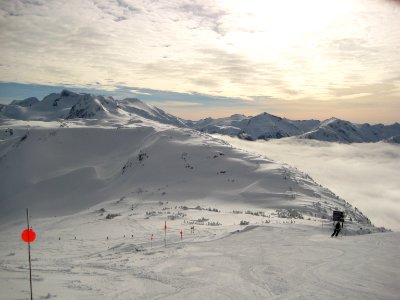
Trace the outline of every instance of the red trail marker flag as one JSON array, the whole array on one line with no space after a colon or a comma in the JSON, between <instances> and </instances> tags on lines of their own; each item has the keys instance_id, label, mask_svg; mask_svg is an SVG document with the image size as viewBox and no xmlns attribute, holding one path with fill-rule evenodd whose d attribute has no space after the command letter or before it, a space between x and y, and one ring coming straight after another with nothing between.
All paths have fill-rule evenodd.
<instances>
[{"instance_id":1,"label":"red trail marker flag","mask_svg":"<svg viewBox=\"0 0 400 300\"><path fill-rule=\"evenodd\" d=\"M36 234L34 230L33 232L33 229L26 229L22 231L21 236L22 240L27 243L33 242L36 238Z\"/></svg>"}]
</instances>

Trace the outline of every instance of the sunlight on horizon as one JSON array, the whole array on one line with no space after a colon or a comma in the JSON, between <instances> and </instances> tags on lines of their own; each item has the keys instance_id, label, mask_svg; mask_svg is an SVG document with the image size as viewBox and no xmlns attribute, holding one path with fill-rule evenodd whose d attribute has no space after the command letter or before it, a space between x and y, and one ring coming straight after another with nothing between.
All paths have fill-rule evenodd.
<instances>
[{"instance_id":1,"label":"sunlight on horizon","mask_svg":"<svg viewBox=\"0 0 400 300\"><path fill-rule=\"evenodd\" d=\"M400 80L398 74L400 67L400 31L393 28L400 28L400 6L398 1L380 0L363 1L347 0L263 1L259 0L215 1L208 0L182 1L175 0L145 1L70 0L72 1L1 2L0 7L1 42L0 82L78 87L101 91L117 91L121 87L130 91L132 96L143 97L139 89L151 89L167 93L196 94L233 101L227 105L229 111L240 113L269 112L299 118L306 114L305 107L309 110L308 118L324 118L327 112L337 112L337 117L349 119L352 115L360 121L390 123L399 120L392 112L400 110ZM193 106L205 108L197 111L218 111L222 105L200 99L196 102L172 97L158 99L156 94L145 99L159 103L184 117L193 116ZM379 106L378 117L373 115ZM85 12L78 15L76 11Z\"/></svg>"}]
</instances>

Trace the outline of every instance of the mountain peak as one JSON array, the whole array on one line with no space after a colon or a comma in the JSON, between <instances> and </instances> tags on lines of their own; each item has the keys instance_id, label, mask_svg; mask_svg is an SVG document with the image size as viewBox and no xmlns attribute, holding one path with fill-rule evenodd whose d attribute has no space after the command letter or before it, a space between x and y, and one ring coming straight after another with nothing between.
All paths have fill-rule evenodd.
<instances>
[{"instance_id":1,"label":"mountain peak","mask_svg":"<svg viewBox=\"0 0 400 300\"><path fill-rule=\"evenodd\" d=\"M336 117L330 117L332 118L329 118L323 121L324 122L335 122L346 121Z\"/></svg>"},{"instance_id":2,"label":"mountain peak","mask_svg":"<svg viewBox=\"0 0 400 300\"><path fill-rule=\"evenodd\" d=\"M72 106L68 115L65 119L84 118L91 118L95 116L99 112L105 112L109 111L104 106L109 106L113 103L113 99L108 99L108 102L104 97L87 94L82 94L79 100L76 104Z\"/></svg>"},{"instance_id":3,"label":"mountain peak","mask_svg":"<svg viewBox=\"0 0 400 300\"><path fill-rule=\"evenodd\" d=\"M23 107L29 107L39 102L39 100L35 97L30 97L23 100L14 100L9 104L12 105L17 105Z\"/></svg>"},{"instance_id":4,"label":"mountain peak","mask_svg":"<svg viewBox=\"0 0 400 300\"><path fill-rule=\"evenodd\" d=\"M136 98L125 98L122 100L121 101L133 103L143 103L140 99Z\"/></svg>"},{"instance_id":5,"label":"mountain peak","mask_svg":"<svg viewBox=\"0 0 400 300\"><path fill-rule=\"evenodd\" d=\"M60 94L61 97L76 96L78 96L78 94L71 91L67 89L63 89Z\"/></svg>"},{"instance_id":6,"label":"mountain peak","mask_svg":"<svg viewBox=\"0 0 400 300\"><path fill-rule=\"evenodd\" d=\"M231 119L241 119L248 118L244 115L242 114L234 114L229 117Z\"/></svg>"}]
</instances>

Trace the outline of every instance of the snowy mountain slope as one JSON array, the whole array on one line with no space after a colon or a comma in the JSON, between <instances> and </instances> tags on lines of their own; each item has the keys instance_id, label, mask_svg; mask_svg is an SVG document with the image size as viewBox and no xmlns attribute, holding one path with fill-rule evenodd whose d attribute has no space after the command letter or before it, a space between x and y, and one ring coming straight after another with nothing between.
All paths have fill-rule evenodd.
<instances>
[{"instance_id":1,"label":"snowy mountain slope","mask_svg":"<svg viewBox=\"0 0 400 300\"><path fill-rule=\"evenodd\" d=\"M398 135L400 131L400 124L396 123L392 125L387 125L387 126L380 124L375 125L363 124L360 125L334 118L332 118L321 123L316 129L299 136L299 138L313 139L315 140L337 142L348 143L375 142L387 139L394 136Z\"/></svg>"},{"instance_id":2,"label":"snowy mountain slope","mask_svg":"<svg viewBox=\"0 0 400 300\"><path fill-rule=\"evenodd\" d=\"M0 129L0 180L1 200L0 215L2 223L10 220L24 207L31 206L41 211L43 216L70 214L107 200L139 193L144 200L164 199L182 202L201 199L204 203L228 202L239 206L244 205L255 208L261 208L293 210L297 213L329 219L333 209L342 209L353 221L369 225L369 220L343 200L318 185L308 176L290 167L232 148L224 142L190 129L178 128L169 124L183 126L182 121L156 108L147 105L136 99L115 100L111 97L96 96L88 94L78 94L64 90L59 94L52 94L29 107L8 104L7 109L22 110L28 120L7 119L4 113ZM234 115L228 120L219 120L220 126L227 123L246 124L250 133L258 132L261 124L281 134L282 130L292 133L300 129L287 120L264 113L249 120L240 115ZM51 116L63 114L64 118L51 121ZM303 128L311 126L311 122L302 122Z\"/></svg>"},{"instance_id":3,"label":"snowy mountain slope","mask_svg":"<svg viewBox=\"0 0 400 300\"><path fill-rule=\"evenodd\" d=\"M334 142L347 143L375 142L388 139L392 137L400 134L400 124L385 125L379 124L375 125L365 124L354 124L350 122L334 118L329 119L322 122L315 120L290 120L264 113L253 117L247 117L243 116L238 120L232 117L217 119L208 118L195 122L186 123L191 127L204 132L211 133L216 133L239 137L247 140L268 139L296 136L300 138Z\"/></svg>"},{"instance_id":4,"label":"snowy mountain slope","mask_svg":"<svg viewBox=\"0 0 400 300\"><path fill-rule=\"evenodd\" d=\"M88 94L81 96L78 102L71 107L66 119L83 118L95 118L93 117L101 118L105 118L113 114L118 114L117 107L118 109L117 105L114 100L110 97L106 98L101 96L94 97Z\"/></svg>"},{"instance_id":5,"label":"snowy mountain slope","mask_svg":"<svg viewBox=\"0 0 400 300\"><path fill-rule=\"evenodd\" d=\"M398 136L394 136L386 140L386 142L394 144L400 144L400 135Z\"/></svg>"},{"instance_id":6,"label":"snowy mountain slope","mask_svg":"<svg viewBox=\"0 0 400 300\"><path fill-rule=\"evenodd\" d=\"M361 212L316 183L304 173L290 167L233 147L222 141L189 129L154 123L138 123L122 129L82 126L81 120L68 120L62 129L57 122L48 122L47 127L28 128L7 124L15 133L0 143L0 287L2 296L8 299L19 299L28 296L26 246L20 240L20 232L25 226L25 208L29 205L32 225L38 237L31 246L35 298L86 299L155 299L159 298L180 299L209 296L218 299L243 299L287 297L334 298L338 292L351 299L372 294L375 299L396 299L398 288L396 278L398 272L396 256L399 243L398 234L371 234L361 238L356 235L378 231ZM330 217L336 208L347 212L345 226L339 239L331 239L332 225ZM167 244L165 248L163 225L167 221ZM192 225L196 231L190 234ZM178 235L182 229L183 239Z\"/></svg>"},{"instance_id":7,"label":"snowy mountain slope","mask_svg":"<svg viewBox=\"0 0 400 300\"><path fill-rule=\"evenodd\" d=\"M189 126L198 130L209 133L218 133L232 135L237 135L250 140L287 137L289 136L298 135L314 128L319 124L319 121L310 120L308 121L294 121L281 118L267 113L263 113L253 117L248 117L241 115L232 115L231 117L218 119L207 118L196 122L188 123Z\"/></svg>"},{"instance_id":8,"label":"snowy mountain slope","mask_svg":"<svg viewBox=\"0 0 400 300\"><path fill-rule=\"evenodd\" d=\"M317 120L312 119L310 120L291 120L285 119L289 122L293 124L300 129L301 129L302 132L306 132L310 131L314 129L321 124L321 122Z\"/></svg>"},{"instance_id":9,"label":"snowy mountain slope","mask_svg":"<svg viewBox=\"0 0 400 300\"><path fill-rule=\"evenodd\" d=\"M298 137L300 138L313 139L315 140L337 142L345 143L360 142L364 142L364 138L361 132L357 128L357 127L350 122L333 118L323 122L319 125L317 129L311 131L303 134Z\"/></svg>"},{"instance_id":10,"label":"snowy mountain slope","mask_svg":"<svg viewBox=\"0 0 400 300\"><path fill-rule=\"evenodd\" d=\"M37 239L31 246L32 255L33 293L35 299L195 299L200 298L223 299L298 299L397 299L400 291L398 284L400 262L397 258L400 239L399 233L372 234L359 236L348 235L347 222L339 238L331 239L332 225L331 221L322 222L318 218L292 220L280 217L267 209L264 216L238 212L232 213L232 204L217 205L218 211L185 207L163 201L143 201L134 196L102 203L79 213L62 217L40 218L32 211L31 223L37 234ZM29 294L27 251L19 236L23 223L0 230L0 283L1 295L6 299L25 299ZM249 227L238 225L241 220L252 222ZM166 246L164 246L164 224L167 220ZM182 241L179 233L183 230ZM189 229L195 227L194 233Z\"/></svg>"},{"instance_id":11,"label":"snowy mountain slope","mask_svg":"<svg viewBox=\"0 0 400 300\"><path fill-rule=\"evenodd\" d=\"M225 118L214 119L210 118L203 119L195 122L191 121L187 121L188 126L200 131L210 133L214 133L219 132L223 134L234 135L238 135L241 131L241 122L248 119L245 115L236 114L229 117Z\"/></svg>"},{"instance_id":12,"label":"snowy mountain slope","mask_svg":"<svg viewBox=\"0 0 400 300\"><path fill-rule=\"evenodd\" d=\"M85 119L97 119L104 120L104 124L111 120L114 125L118 124L122 126L129 123L142 121L143 119L148 119L159 122L179 126L185 126L183 121L169 114L158 108L146 104L137 99L132 99L116 100L112 97L107 97L89 94L78 94L64 89L61 93L54 93L47 96L40 101L35 101L36 98L30 98L20 101L14 101L9 105L5 105L0 111L0 119L11 119L31 121L35 120L46 121L51 121L65 119L74 119L78 118Z\"/></svg>"},{"instance_id":13,"label":"snowy mountain slope","mask_svg":"<svg viewBox=\"0 0 400 300\"><path fill-rule=\"evenodd\" d=\"M98 203L112 199L134 195L144 200L180 202L195 201L210 205L225 203L240 207L279 209L294 209L304 215L317 215L328 219L335 208L343 209L353 220L368 225L369 220L343 200L336 197L333 193L317 184L305 174L282 164L232 148L229 144L192 130L163 125L134 124L129 128L116 129L82 126L74 121L69 121L68 128L31 128L24 133L23 128L13 127L14 134L0 143L0 185L1 195L0 218L2 222L12 219L24 208L28 206L36 210L40 216L60 215L77 212Z\"/></svg>"},{"instance_id":14,"label":"snowy mountain slope","mask_svg":"<svg viewBox=\"0 0 400 300\"><path fill-rule=\"evenodd\" d=\"M40 102L34 102L29 106L24 105L22 106L18 104L27 100L17 101L14 100L11 104L4 107L0 114L0 119L7 119L26 120L30 121L35 120L50 121L65 118L68 114L72 106L85 96L65 90L60 93L53 93L45 97Z\"/></svg>"},{"instance_id":15,"label":"snowy mountain slope","mask_svg":"<svg viewBox=\"0 0 400 300\"><path fill-rule=\"evenodd\" d=\"M297 135L304 132L292 122L288 120L275 116L265 113L250 118L243 128L243 134L251 139L260 139L279 138Z\"/></svg>"},{"instance_id":16,"label":"snowy mountain slope","mask_svg":"<svg viewBox=\"0 0 400 300\"><path fill-rule=\"evenodd\" d=\"M9 104L12 105L16 105L24 107L29 107L39 102L39 100L35 97L30 97L23 100L14 100Z\"/></svg>"},{"instance_id":17,"label":"snowy mountain slope","mask_svg":"<svg viewBox=\"0 0 400 300\"><path fill-rule=\"evenodd\" d=\"M375 142L386 139L389 139L393 137L399 136L400 129L400 125L399 123L395 123L391 125L387 125L379 124L373 125L367 124L357 125L358 130L361 132L364 137L364 140L370 142Z\"/></svg>"},{"instance_id":18,"label":"snowy mountain slope","mask_svg":"<svg viewBox=\"0 0 400 300\"><path fill-rule=\"evenodd\" d=\"M28 296L26 246L20 240L20 232L25 226L25 208L30 207L31 224L37 233L37 240L32 244L34 297L44 299L181 299L210 297L217 299L292 298L334 298L337 293L351 299L364 298L371 295L376 299L395 299L398 294L398 261L396 257L400 237L391 233L360 237L356 235L385 231L372 225L367 217L347 202L313 181L308 175L292 167L234 147L221 140L188 128L171 125L181 121L135 99L117 101L112 98L63 92L31 107L5 106L25 115L26 119L11 119L3 114L0 123L0 286L2 298L19 299ZM347 219L339 239L331 239L333 210L345 211ZM259 122L281 122L273 117L265 116ZM166 220L167 226L165 247L163 226ZM61 114L62 118L51 121L53 117ZM362 256L369 257L366 265ZM371 271L370 264L378 266ZM193 225L196 231L190 234ZM245 121L238 116L238 122Z\"/></svg>"},{"instance_id":19,"label":"snowy mountain slope","mask_svg":"<svg viewBox=\"0 0 400 300\"><path fill-rule=\"evenodd\" d=\"M182 120L158 108L145 103L135 98L127 98L118 102L122 109L130 114L135 114L147 119L163 123L168 124L174 125L180 127L186 127L185 122Z\"/></svg>"}]
</instances>

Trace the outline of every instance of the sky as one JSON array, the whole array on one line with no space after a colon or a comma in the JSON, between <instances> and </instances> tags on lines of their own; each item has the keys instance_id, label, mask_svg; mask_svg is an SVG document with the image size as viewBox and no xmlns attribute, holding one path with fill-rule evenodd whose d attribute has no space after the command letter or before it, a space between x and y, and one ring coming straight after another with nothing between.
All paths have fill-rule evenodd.
<instances>
[{"instance_id":1,"label":"sky","mask_svg":"<svg viewBox=\"0 0 400 300\"><path fill-rule=\"evenodd\" d=\"M262 155L274 160L294 166L307 173L318 183L326 187L362 211L372 221L375 226L382 226L400 232L400 187L398 183L400 176L400 153L397 145L393 145L386 143L365 143L343 144L309 140L287 139L251 142L230 137L218 135L219 138L226 140L233 145Z\"/></svg>"},{"instance_id":2,"label":"sky","mask_svg":"<svg viewBox=\"0 0 400 300\"><path fill-rule=\"evenodd\" d=\"M292 119L325 119L333 116L355 122L392 123L399 121L400 101L400 1L388 0L284 0L276 1L254 0L47 0L0 0L0 103L31 96L43 97L49 92L58 92L64 87L77 91L111 95L118 97L138 97L183 118L195 120L206 117L222 117L237 113L256 115L264 111Z\"/></svg>"}]
</instances>

